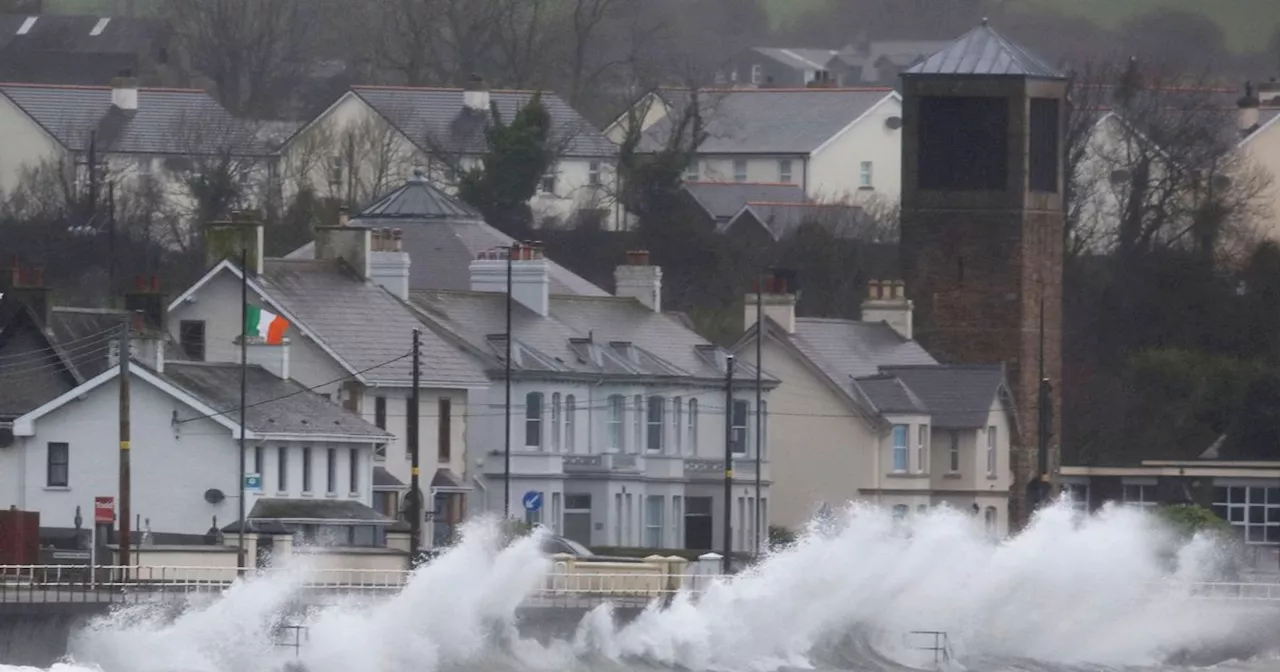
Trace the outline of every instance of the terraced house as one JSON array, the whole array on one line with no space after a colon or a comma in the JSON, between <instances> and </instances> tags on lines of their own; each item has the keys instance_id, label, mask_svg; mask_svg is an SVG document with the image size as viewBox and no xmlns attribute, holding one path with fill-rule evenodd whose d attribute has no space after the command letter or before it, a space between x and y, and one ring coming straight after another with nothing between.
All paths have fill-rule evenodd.
<instances>
[{"instance_id":1,"label":"terraced house","mask_svg":"<svg viewBox=\"0 0 1280 672\"><path fill-rule=\"evenodd\" d=\"M484 478L489 510L509 510L582 544L702 549L720 548L723 527L727 353L699 336L680 316L661 311L661 269L648 263L647 253L634 253L616 271L615 296L553 293L550 263L536 247L521 247L511 260L513 308L510 344L506 335L507 250L499 250L471 262L469 291L421 290L411 294L425 318L484 362L493 385L472 397L467 443ZM756 412L767 412L767 393L778 381L765 377L765 402L757 409L753 368L739 365L731 410L733 488L732 521L734 550L749 550L766 539L771 473L766 451L753 427ZM512 424L506 436L505 355L510 348ZM761 490L755 488L757 451L761 452ZM508 440L511 452L510 472L504 463Z\"/></svg>"}]
</instances>

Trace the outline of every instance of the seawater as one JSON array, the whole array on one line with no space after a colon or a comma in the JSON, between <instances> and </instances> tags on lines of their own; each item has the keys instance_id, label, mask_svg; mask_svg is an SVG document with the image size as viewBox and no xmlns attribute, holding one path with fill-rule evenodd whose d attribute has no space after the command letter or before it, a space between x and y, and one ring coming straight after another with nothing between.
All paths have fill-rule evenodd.
<instances>
[{"instance_id":1,"label":"seawater","mask_svg":"<svg viewBox=\"0 0 1280 672\"><path fill-rule=\"evenodd\" d=\"M572 637L545 642L520 637L515 626L518 606L541 587L550 567L536 534L505 546L496 520L468 524L460 544L417 572L399 594L374 603L338 604L306 615L307 641L300 651L278 646L271 632L284 621L308 574L303 565L269 579L247 579L214 599L192 604L179 615L144 607L127 608L97 620L73 636L68 657L48 672L276 672L295 659L310 672L591 671L644 668L726 672L769 672L804 669L885 671L934 668L934 655L913 631L945 631L952 656L947 669L1024 671L1169 669L1214 663L1224 672L1280 669L1269 653L1280 622L1234 605L1193 600L1186 583L1223 579L1227 553L1206 538L1180 540L1143 511L1114 507L1082 519L1063 502L1041 512L1023 533L999 543L989 540L974 517L945 507L901 521L873 507L851 506L836 520L813 525L796 543L729 581L716 582L700 596L681 594L664 606L655 604L627 623L617 622L607 604L587 614ZM0 664L0 672L36 671Z\"/></svg>"}]
</instances>

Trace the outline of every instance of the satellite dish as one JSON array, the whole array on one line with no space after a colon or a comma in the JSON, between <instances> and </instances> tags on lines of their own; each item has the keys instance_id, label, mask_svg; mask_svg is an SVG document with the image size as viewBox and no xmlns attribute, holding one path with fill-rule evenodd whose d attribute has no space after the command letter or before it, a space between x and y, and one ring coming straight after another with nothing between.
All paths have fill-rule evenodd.
<instances>
[{"instance_id":1,"label":"satellite dish","mask_svg":"<svg viewBox=\"0 0 1280 672\"><path fill-rule=\"evenodd\" d=\"M15 440L15 436L11 427L5 427L0 429L0 448L6 448L12 446Z\"/></svg>"},{"instance_id":2,"label":"satellite dish","mask_svg":"<svg viewBox=\"0 0 1280 672\"><path fill-rule=\"evenodd\" d=\"M885 121L885 126L892 130L896 130L901 128L903 124L902 118L898 116L889 116Z\"/></svg>"},{"instance_id":3,"label":"satellite dish","mask_svg":"<svg viewBox=\"0 0 1280 672\"><path fill-rule=\"evenodd\" d=\"M212 488L205 491L204 496L205 501L211 504L217 504L225 500L225 495L220 489Z\"/></svg>"}]
</instances>

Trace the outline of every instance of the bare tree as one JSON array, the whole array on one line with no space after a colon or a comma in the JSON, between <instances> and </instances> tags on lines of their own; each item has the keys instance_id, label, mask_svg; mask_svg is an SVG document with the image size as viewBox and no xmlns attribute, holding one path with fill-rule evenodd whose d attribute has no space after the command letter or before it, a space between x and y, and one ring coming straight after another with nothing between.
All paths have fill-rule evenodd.
<instances>
[{"instance_id":1,"label":"bare tree","mask_svg":"<svg viewBox=\"0 0 1280 672\"><path fill-rule=\"evenodd\" d=\"M494 49L496 31L503 17L504 2L496 0L381 0L374 6L380 31L376 37L374 56L381 67L397 73L402 81L410 85L463 85L471 74L483 71L488 63Z\"/></svg>"},{"instance_id":2,"label":"bare tree","mask_svg":"<svg viewBox=\"0 0 1280 672\"><path fill-rule=\"evenodd\" d=\"M316 29L321 18L320 4L311 0L171 0L164 6L180 44L190 57L193 66L213 82L221 102L235 114L265 118L280 113L287 103L289 92L306 74L315 48Z\"/></svg>"}]
</instances>

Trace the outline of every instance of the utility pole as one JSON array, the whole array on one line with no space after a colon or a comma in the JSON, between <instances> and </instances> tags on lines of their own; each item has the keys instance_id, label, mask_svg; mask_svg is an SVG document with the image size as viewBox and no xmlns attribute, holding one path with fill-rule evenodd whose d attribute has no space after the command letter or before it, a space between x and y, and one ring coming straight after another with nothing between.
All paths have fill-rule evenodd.
<instances>
[{"instance_id":1,"label":"utility pole","mask_svg":"<svg viewBox=\"0 0 1280 672\"><path fill-rule=\"evenodd\" d=\"M765 274L762 269L758 274L756 298L757 320L755 327L756 350L755 367L756 416L755 487L755 504L753 512L754 521L753 532L754 552L758 554L760 550L762 516L761 495L762 489L761 485L762 453L765 443L765 437L763 431L762 366L763 312L763 295L765 287Z\"/></svg>"},{"instance_id":2,"label":"utility pole","mask_svg":"<svg viewBox=\"0 0 1280 672\"><path fill-rule=\"evenodd\" d=\"M420 453L419 449L420 437L419 425L420 417L420 329L414 327L412 339L412 387L410 395L409 413L406 422L406 429L408 436L408 447L411 459L410 510L410 568L414 570L421 542L421 528L423 516L423 503L420 488Z\"/></svg>"},{"instance_id":3,"label":"utility pole","mask_svg":"<svg viewBox=\"0 0 1280 672\"><path fill-rule=\"evenodd\" d=\"M507 249L506 286L506 327L504 369L505 393L505 421L504 478L504 522L510 518L511 486L511 430L512 364L512 326L513 304L513 255L522 248L517 242Z\"/></svg>"},{"instance_id":4,"label":"utility pole","mask_svg":"<svg viewBox=\"0 0 1280 672\"><path fill-rule=\"evenodd\" d=\"M114 298L116 289L115 259L116 255L116 232L115 209L115 184L112 180L108 185L108 295Z\"/></svg>"},{"instance_id":5,"label":"utility pole","mask_svg":"<svg viewBox=\"0 0 1280 672\"><path fill-rule=\"evenodd\" d=\"M130 380L131 330L133 314L129 313L126 317L118 351L120 371L119 404L119 518L120 537L118 541L119 556L118 561L124 569L127 578L130 562L131 536L130 530L131 512L130 416L131 407L130 392Z\"/></svg>"},{"instance_id":6,"label":"utility pole","mask_svg":"<svg viewBox=\"0 0 1280 672\"><path fill-rule=\"evenodd\" d=\"M237 566L241 575L247 565L245 539L246 515L246 489L245 484L246 472L245 461L246 457L247 393L247 379L248 301L248 242L243 236L248 235L245 231L241 231L241 294L242 308L241 312L240 363L240 392L238 462L239 483L238 488L238 555Z\"/></svg>"},{"instance_id":7,"label":"utility pole","mask_svg":"<svg viewBox=\"0 0 1280 672\"><path fill-rule=\"evenodd\" d=\"M735 361L733 354L728 354L726 358L725 401L725 429L724 478L723 491L724 503L723 507L724 515L723 546L724 550L723 563L723 572L727 575L731 573L732 533L732 495L733 461L732 417L734 400L733 395L733 380Z\"/></svg>"}]
</instances>

